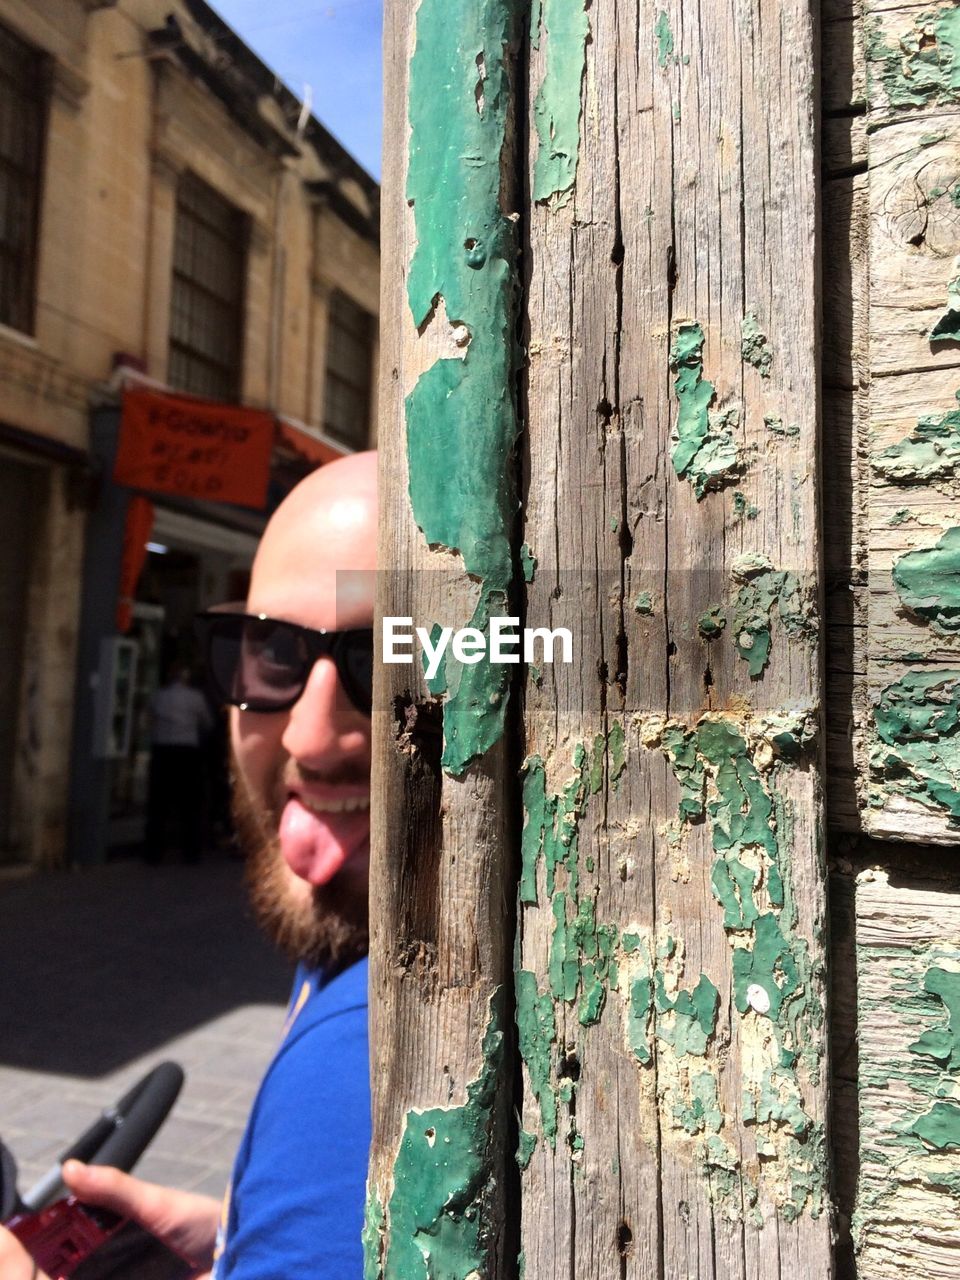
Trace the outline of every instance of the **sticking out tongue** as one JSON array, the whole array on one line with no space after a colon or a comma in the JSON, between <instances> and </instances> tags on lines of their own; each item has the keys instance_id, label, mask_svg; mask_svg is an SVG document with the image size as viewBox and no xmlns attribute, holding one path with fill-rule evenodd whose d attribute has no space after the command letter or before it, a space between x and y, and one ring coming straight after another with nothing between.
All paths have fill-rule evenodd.
<instances>
[{"instance_id":1,"label":"sticking out tongue","mask_svg":"<svg viewBox=\"0 0 960 1280\"><path fill-rule=\"evenodd\" d=\"M341 827L346 825L341 814L317 815L306 808L297 797L291 796L284 807L279 828L279 836L282 854L287 864L294 873L316 887L329 883L345 864L350 850Z\"/></svg>"}]
</instances>

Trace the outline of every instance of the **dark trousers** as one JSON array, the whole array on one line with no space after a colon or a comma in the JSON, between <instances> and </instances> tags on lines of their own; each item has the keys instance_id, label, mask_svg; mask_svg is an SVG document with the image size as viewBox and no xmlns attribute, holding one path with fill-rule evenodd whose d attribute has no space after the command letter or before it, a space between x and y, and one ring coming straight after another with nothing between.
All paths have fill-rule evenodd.
<instances>
[{"instance_id":1,"label":"dark trousers","mask_svg":"<svg viewBox=\"0 0 960 1280\"><path fill-rule=\"evenodd\" d=\"M203 775L202 756L199 747L172 745L153 745L150 763L146 833L146 861L155 864L161 862L169 823L173 825L181 858L185 862L195 863L200 860L203 793Z\"/></svg>"}]
</instances>

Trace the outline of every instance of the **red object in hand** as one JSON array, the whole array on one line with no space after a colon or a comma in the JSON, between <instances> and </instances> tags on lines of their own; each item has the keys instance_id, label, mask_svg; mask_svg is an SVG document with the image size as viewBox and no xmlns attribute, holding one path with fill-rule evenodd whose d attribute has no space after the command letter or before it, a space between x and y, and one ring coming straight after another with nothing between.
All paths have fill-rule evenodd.
<instances>
[{"instance_id":1,"label":"red object in hand","mask_svg":"<svg viewBox=\"0 0 960 1280\"><path fill-rule=\"evenodd\" d=\"M134 1276L139 1280L187 1280L196 1270L135 1223L103 1209L82 1204L71 1196L35 1213L16 1215L5 1224L50 1280L121 1280Z\"/></svg>"}]
</instances>

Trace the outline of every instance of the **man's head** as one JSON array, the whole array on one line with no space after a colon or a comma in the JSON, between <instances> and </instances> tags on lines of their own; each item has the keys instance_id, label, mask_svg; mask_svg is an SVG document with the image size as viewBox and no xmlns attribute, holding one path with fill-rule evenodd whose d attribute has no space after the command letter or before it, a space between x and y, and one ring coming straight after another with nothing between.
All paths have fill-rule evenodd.
<instances>
[{"instance_id":1,"label":"man's head","mask_svg":"<svg viewBox=\"0 0 960 1280\"><path fill-rule=\"evenodd\" d=\"M231 733L235 772L235 807L242 840L248 850L252 896L263 925L292 956L336 968L364 953L367 946L367 886L369 862L370 720L347 696L332 656L322 656L313 664L300 698L287 711L266 713L232 708ZM263 536L253 566L247 610L316 630L340 631L373 627L376 529L376 454L363 452L325 466L298 485L276 511Z\"/></svg>"}]
</instances>

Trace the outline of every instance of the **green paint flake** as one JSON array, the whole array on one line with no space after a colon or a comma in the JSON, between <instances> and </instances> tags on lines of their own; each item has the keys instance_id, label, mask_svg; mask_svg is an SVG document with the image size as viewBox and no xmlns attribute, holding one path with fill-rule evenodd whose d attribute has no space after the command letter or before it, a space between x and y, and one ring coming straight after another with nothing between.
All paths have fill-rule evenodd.
<instances>
[{"instance_id":1,"label":"green paint flake","mask_svg":"<svg viewBox=\"0 0 960 1280\"><path fill-rule=\"evenodd\" d=\"M492 1240L486 1211L499 1178L494 1155L498 1083L503 1061L504 1037L500 1025L500 993L491 1001L490 1021L482 1044L483 1064L478 1077L467 1086L467 1101L461 1106L410 1110L406 1115L399 1149L393 1168L394 1185L387 1208L388 1230L383 1272L391 1280L429 1280L433 1277L461 1280L488 1272Z\"/></svg>"},{"instance_id":2,"label":"green paint flake","mask_svg":"<svg viewBox=\"0 0 960 1280\"><path fill-rule=\"evenodd\" d=\"M769 1012L757 1015L768 1017L775 1022L779 1021L782 1009L800 992L800 973L792 942L785 937L777 917L771 913L764 913L757 918L753 933L753 948L735 946L733 958L734 998L738 1011L743 1014L753 1007L748 989L755 986L762 988L769 1000Z\"/></svg>"},{"instance_id":3,"label":"green paint flake","mask_svg":"<svg viewBox=\"0 0 960 1280\"><path fill-rule=\"evenodd\" d=\"M929 340L931 344L937 344L949 341L953 342L960 341L960 273L948 281L947 290L947 304L946 309L929 334Z\"/></svg>"},{"instance_id":4,"label":"green paint flake","mask_svg":"<svg viewBox=\"0 0 960 1280\"><path fill-rule=\"evenodd\" d=\"M708 1043L715 1030L719 1005L719 992L706 975L701 974L693 992L680 990L672 1001L667 994L662 973L658 970L654 976L655 994L655 1006L658 1012L656 1028L657 1039L669 1044L678 1058L687 1055L704 1056Z\"/></svg>"},{"instance_id":5,"label":"green paint flake","mask_svg":"<svg viewBox=\"0 0 960 1280\"><path fill-rule=\"evenodd\" d=\"M532 552L528 544L524 542L521 547L520 552L520 559L523 578L525 582L529 584L533 582L537 565L537 558Z\"/></svg>"},{"instance_id":6,"label":"green paint flake","mask_svg":"<svg viewBox=\"0 0 960 1280\"><path fill-rule=\"evenodd\" d=\"M515 318L518 303L516 226L501 206L501 168L510 91L505 52L514 41L521 9L520 0L480 0L453 23L445 0L421 0L416 13L416 43L410 66L408 105L410 132L407 198L413 209L416 245L408 270L407 289L412 318L418 329L429 323L439 297L449 320L465 327L471 336L462 358L441 358L421 375L405 402L410 496L414 517L428 544L460 553L464 570L481 582L480 598L469 624L487 634L490 617L505 613L512 572L510 533L517 505L510 457L518 429L512 386L516 361ZM502 737L511 667L485 660L474 665L447 662L447 694L444 706L444 768L457 775ZM477 99L478 59L483 62L482 110Z\"/></svg>"},{"instance_id":7,"label":"green paint flake","mask_svg":"<svg viewBox=\"0 0 960 1280\"><path fill-rule=\"evenodd\" d=\"M629 989L629 1003L627 1013L627 1036L632 1051L638 1062L648 1066L652 1061L652 1053L649 1037L649 1024L653 1006L653 981L651 975L642 975L631 981Z\"/></svg>"},{"instance_id":8,"label":"green paint flake","mask_svg":"<svg viewBox=\"0 0 960 1280\"><path fill-rule=\"evenodd\" d=\"M898 681L884 689L873 714L879 741L870 750L871 769L882 781L880 795L874 797L874 803L883 803L887 792L895 792L946 813L952 825L960 825L960 671L909 672Z\"/></svg>"},{"instance_id":9,"label":"green paint flake","mask_svg":"<svg viewBox=\"0 0 960 1280\"><path fill-rule=\"evenodd\" d=\"M597 967L592 963L588 962L583 964L581 971L582 993L578 1006L578 1019L581 1025L586 1026L593 1025L599 1021L606 1001L606 988L597 971Z\"/></svg>"},{"instance_id":10,"label":"green paint flake","mask_svg":"<svg viewBox=\"0 0 960 1280\"><path fill-rule=\"evenodd\" d=\"M539 141L534 165L533 197L536 202L547 201L556 196L567 196L575 184L580 140L581 90L586 64L586 44L589 33L589 19L582 0L542 0L539 28L546 36L546 70L532 110Z\"/></svg>"},{"instance_id":11,"label":"green paint flake","mask_svg":"<svg viewBox=\"0 0 960 1280\"><path fill-rule=\"evenodd\" d=\"M710 407L715 397L715 386L703 378L703 357L704 334L701 325L695 322L682 324L678 327L670 355L670 365L675 374L674 387L678 408L671 458L677 477L688 477L699 501L710 489L717 489L732 481L744 468L730 428L737 423L736 410L728 410L720 414L711 414Z\"/></svg>"},{"instance_id":12,"label":"green paint flake","mask_svg":"<svg viewBox=\"0 0 960 1280\"><path fill-rule=\"evenodd\" d=\"M521 1171L525 1170L528 1166L535 1150L537 1141L536 1135L521 1129L519 1135L518 1146L516 1154L516 1163Z\"/></svg>"},{"instance_id":13,"label":"green paint flake","mask_svg":"<svg viewBox=\"0 0 960 1280\"><path fill-rule=\"evenodd\" d=\"M906 438L873 455L871 460L875 471L892 483L904 484L927 483L960 478L960 409L954 409L940 416L931 415L920 418L914 431Z\"/></svg>"},{"instance_id":14,"label":"green paint flake","mask_svg":"<svg viewBox=\"0 0 960 1280\"><path fill-rule=\"evenodd\" d=\"M739 557L732 567L733 579L741 584L735 601L733 627L737 652L747 663L750 676L759 679L769 662L771 646L771 615L775 609L784 628L792 636L811 637L815 631L797 576L787 571L776 570L768 559L762 555L752 554Z\"/></svg>"},{"instance_id":15,"label":"green paint flake","mask_svg":"<svg viewBox=\"0 0 960 1280\"><path fill-rule=\"evenodd\" d=\"M953 5L920 13L910 31L899 37L896 47L887 44L879 15L866 22L868 81L871 90L878 81L883 85L890 105L896 107L943 105L960 101L960 13Z\"/></svg>"},{"instance_id":16,"label":"green paint flake","mask_svg":"<svg viewBox=\"0 0 960 1280\"><path fill-rule=\"evenodd\" d=\"M923 1032L918 1040L909 1046L909 1052L934 1059L944 1069L960 1072L960 973L940 967L931 967L924 975L923 990L939 998L947 1012L947 1026Z\"/></svg>"},{"instance_id":17,"label":"green paint flake","mask_svg":"<svg viewBox=\"0 0 960 1280\"><path fill-rule=\"evenodd\" d=\"M551 1065L556 1037L556 1024L553 1002L549 993L540 994L535 973L520 969L515 976L516 1012L519 1050L529 1076L531 1090L538 1104L544 1136L551 1146L555 1147L557 1131L557 1095L551 1080Z\"/></svg>"},{"instance_id":18,"label":"green paint flake","mask_svg":"<svg viewBox=\"0 0 960 1280\"><path fill-rule=\"evenodd\" d=\"M608 733L607 742L609 757L609 776L613 791L617 790L619 780L626 766L626 750L625 735L623 725L620 721L614 721Z\"/></svg>"},{"instance_id":19,"label":"green paint flake","mask_svg":"<svg viewBox=\"0 0 960 1280\"><path fill-rule=\"evenodd\" d=\"M909 1131L915 1134L939 1150L950 1148L960 1148L960 1103L953 1101L938 1101L912 1124Z\"/></svg>"},{"instance_id":20,"label":"green paint flake","mask_svg":"<svg viewBox=\"0 0 960 1280\"><path fill-rule=\"evenodd\" d=\"M713 605L698 617L697 623L698 633L705 639L710 640L717 639L726 626L726 618L722 606Z\"/></svg>"},{"instance_id":21,"label":"green paint flake","mask_svg":"<svg viewBox=\"0 0 960 1280\"><path fill-rule=\"evenodd\" d=\"M657 42L657 63L662 68L667 67L673 59L674 49L674 39L670 26L669 17L665 11L660 11L658 15L654 30Z\"/></svg>"},{"instance_id":22,"label":"green paint flake","mask_svg":"<svg viewBox=\"0 0 960 1280\"><path fill-rule=\"evenodd\" d=\"M652 597L651 592L647 591L640 592L634 601L633 607L635 612L640 615L651 615L653 611Z\"/></svg>"},{"instance_id":23,"label":"green paint flake","mask_svg":"<svg viewBox=\"0 0 960 1280\"><path fill-rule=\"evenodd\" d=\"M889 519L887 523L892 527L906 523L914 519L914 513L908 508L903 507L898 509Z\"/></svg>"},{"instance_id":24,"label":"green paint flake","mask_svg":"<svg viewBox=\"0 0 960 1280\"><path fill-rule=\"evenodd\" d=\"M639 935L634 932L624 932L621 940L621 944L625 954L629 955L635 952L641 944L641 939Z\"/></svg>"},{"instance_id":25,"label":"green paint flake","mask_svg":"<svg viewBox=\"0 0 960 1280\"><path fill-rule=\"evenodd\" d=\"M361 1234L364 1259L363 1280L382 1280L382 1243L385 1231L385 1214L377 1189L368 1183L363 1228Z\"/></svg>"},{"instance_id":26,"label":"green paint flake","mask_svg":"<svg viewBox=\"0 0 960 1280\"><path fill-rule=\"evenodd\" d=\"M743 318L741 326L741 356L744 361L755 367L763 378L769 378L773 358L773 354L767 336L761 331L756 315L749 311Z\"/></svg>"},{"instance_id":27,"label":"green paint flake","mask_svg":"<svg viewBox=\"0 0 960 1280\"><path fill-rule=\"evenodd\" d=\"M758 878L757 873L732 856L715 861L712 872L711 881L714 895L724 910L724 928L733 931L748 930L757 922L758 913L752 894Z\"/></svg>"},{"instance_id":28,"label":"green paint flake","mask_svg":"<svg viewBox=\"0 0 960 1280\"><path fill-rule=\"evenodd\" d=\"M554 894L552 904L554 927L551 943L548 968L551 991L555 999L571 1003L575 1000L578 990L580 971L575 922L568 922L566 917L567 907L567 893L560 891Z\"/></svg>"},{"instance_id":29,"label":"green paint flake","mask_svg":"<svg viewBox=\"0 0 960 1280\"><path fill-rule=\"evenodd\" d=\"M788 437L795 437L799 436L800 431L798 423L789 423L785 424L779 416L771 415L765 415L764 422L767 428L775 434Z\"/></svg>"},{"instance_id":30,"label":"green paint flake","mask_svg":"<svg viewBox=\"0 0 960 1280\"><path fill-rule=\"evenodd\" d=\"M947 531L934 547L914 550L901 557L893 567L893 580L901 601L911 612L930 621L937 630L947 633L960 632L960 526Z\"/></svg>"},{"instance_id":31,"label":"green paint flake","mask_svg":"<svg viewBox=\"0 0 960 1280\"><path fill-rule=\"evenodd\" d=\"M759 509L755 504L749 503L744 493L738 490L734 492L733 499L734 514L738 518L756 519L759 513Z\"/></svg>"}]
</instances>

